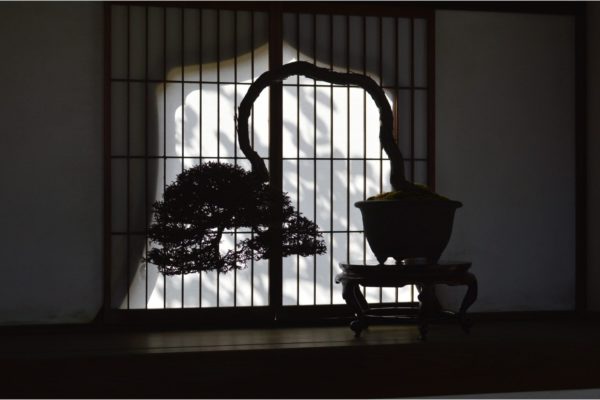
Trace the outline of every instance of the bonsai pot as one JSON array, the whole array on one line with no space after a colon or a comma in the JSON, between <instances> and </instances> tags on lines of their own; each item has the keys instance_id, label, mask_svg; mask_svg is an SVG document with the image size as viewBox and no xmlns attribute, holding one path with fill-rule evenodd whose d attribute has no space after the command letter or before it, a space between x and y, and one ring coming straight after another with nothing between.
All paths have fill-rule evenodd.
<instances>
[{"instance_id":1,"label":"bonsai pot","mask_svg":"<svg viewBox=\"0 0 600 400\"><path fill-rule=\"evenodd\" d=\"M360 201L355 204L361 211L366 238L379 263L384 264L388 257L393 257L397 263L407 259L424 259L428 263L434 263L438 261L450 238L456 209L462 206L460 202L444 199L400 199L398 200L374 200Z\"/></svg>"}]
</instances>

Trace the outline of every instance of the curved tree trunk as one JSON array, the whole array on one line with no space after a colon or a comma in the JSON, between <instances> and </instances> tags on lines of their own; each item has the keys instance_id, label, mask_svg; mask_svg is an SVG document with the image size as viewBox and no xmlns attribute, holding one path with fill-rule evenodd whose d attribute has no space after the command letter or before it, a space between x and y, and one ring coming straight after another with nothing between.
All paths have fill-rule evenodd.
<instances>
[{"instance_id":1,"label":"curved tree trunk","mask_svg":"<svg viewBox=\"0 0 600 400\"><path fill-rule=\"evenodd\" d=\"M254 102L265 88L273 83L281 81L293 75L300 75L313 79L341 85L356 85L362 87L371 97L380 111L380 131L379 136L382 146L391 161L390 183L394 191L408 191L412 192L419 191L414 185L405 179L404 168L404 159L394 140L392 132L393 122L393 116L391 108L383 90L372 79L365 75L350 73L341 73L318 67L308 62L299 61L284 65L280 68L263 73L250 87L240 104L237 119L237 131L240 148L246 157L250 160L253 171L261 181L266 182L270 178L263 160L259 156L251 147L248 132L248 119Z\"/></svg>"}]
</instances>

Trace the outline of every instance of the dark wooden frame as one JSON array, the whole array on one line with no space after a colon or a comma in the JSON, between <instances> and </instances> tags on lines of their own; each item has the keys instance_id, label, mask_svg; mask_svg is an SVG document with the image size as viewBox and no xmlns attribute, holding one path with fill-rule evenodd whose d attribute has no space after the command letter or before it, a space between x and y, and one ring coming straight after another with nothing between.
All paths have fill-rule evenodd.
<instances>
[{"instance_id":1,"label":"dark wooden frame","mask_svg":"<svg viewBox=\"0 0 600 400\"><path fill-rule=\"evenodd\" d=\"M440 9L570 15L575 17L576 64L575 111L576 229L575 310L579 313L587 313L587 206L586 117L586 8L585 3L567 3L539 4L514 2L488 3L460 2L456 3L370 2L341 3L329 2L203 2L199 3L185 2L152 2L156 6L162 5L198 8L213 8L264 11L269 12L271 21L280 20L283 12L327 13L365 15L410 16L428 19L428 62L427 71L430 94L428 98L428 107L431 112L428 121L428 148L435 150L435 10ZM110 158L111 141L110 136L110 69L111 63L110 40L110 4L141 4L136 2L105 3L104 10L104 155L103 257L104 273L102 319L106 322L119 322L170 323L197 316L199 310L160 310L161 316L150 310L110 310L110 218L111 213L110 196L111 177ZM271 324L271 317L266 317L261 306L254 311L248 310L216 310L220 315L210 315L210 310L202 309L203 318L209 326L213 324L221 325L228 321L239 321L238 325L250 322ZM321 313L313 306L304 306L295 311L285 310L280 316L280 321L305 317L314 323L314 318L340 315L343 305L319 306ZM270 295L271 307L280 303L281 293L273 290ZM276 42L281 40L281 26L270 25ZM271 90L272 102L281 99L281 90ZM432 168L428 168L428 179L435 184L435 164ZM276 50L270 50L270 60L280 60ZM280 268L271 268L274 279L281 274ZM435 152L430 162L435 163ZM269 46L273 49L279 46ZM279 300L274 299L279 294Z\"/></svg>"},{"instance_id":2,"label":"dark wooden frame","mask_svg":"<svg viewBox=\"0 0 600 400\"><path fill-rule=\"evenodd\" d=\"M575 160L576 186L575 190L576 212L576 233L575 242L576 250L575 291L575 309L580 314L588 312L588 284L587 280L588 272L587 251L588 247L587 200L588 191L587 186L587 57L587 41L586 4L578 1L575 6L575 132Z\"/></svg>"}]
</instances>

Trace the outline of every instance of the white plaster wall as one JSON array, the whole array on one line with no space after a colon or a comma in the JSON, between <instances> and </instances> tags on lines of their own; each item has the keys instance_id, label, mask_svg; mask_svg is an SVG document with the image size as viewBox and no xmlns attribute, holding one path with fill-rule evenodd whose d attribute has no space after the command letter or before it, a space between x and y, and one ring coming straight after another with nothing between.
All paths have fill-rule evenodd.
<instances>
[{"instance_id":1,"label":"white plaster wall","mask_svg":"<svg viewBox=\"0 0 600 400\"><path fill-rule=\"evenodd\" d=\"M478 311L570 310L574 307L575 246L574 93L574 17L563 16L481 12L439 11L436 15L436 64L437 188L440 193L463 202L465 206L457 212L453 234L445 254L445 258L473 260L473 269L479 280L479 297L472 310ZM442 289L442 296L447 303L457 303L457 289Z\"/></svg>"},{"instance_id":2,"label":"white plaster wall","mask_svg":"<svg viewBox=\"0 0 600 400\"><path fill-rule=\"evenodd\" d=\"M587 24L588 28L588 89L587 93L588 99L588 144L587 148L588 172L588 309L595 311L600 311L600 189L600 7L600 3L587 2L588 12Z\"/></svg>"},{"instance_id":3,"label":"white plaster wall","mask_svg":"<svg viewBox=\"0 0 600 400\"><path fill-rule=\"evenodd\" d=\"M101 305L102 279L102 112L103 52L102 3L34 3L2 2L0 7L0 179L2 190L0 205L0 324L59 323L87 322L94 318Z\"/></svg>"}]
</instances>

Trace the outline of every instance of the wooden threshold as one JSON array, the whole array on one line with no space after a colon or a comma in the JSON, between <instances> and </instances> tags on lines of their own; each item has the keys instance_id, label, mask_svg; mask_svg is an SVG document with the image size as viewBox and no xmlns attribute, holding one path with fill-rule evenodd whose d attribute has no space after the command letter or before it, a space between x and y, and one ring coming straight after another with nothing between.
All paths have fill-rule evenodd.
<instances>
[{"instance_id":1,"label":"wooden threshold","mask_svg":"<svg viewBox=\"0 0 600 400\"><path fill-rule=\"evenodd\" d=\"M600 347L596 344L600 334L600 322L593 320L530 320L506 322L478 321L468 336L453 324L432 326L428 341L421 342L416 326L397 325L373 326L356 340L348 327L207 330L86 332L74 333L2 333L0 343L0 364L3 372L0 393L2 397L211 398L352 398L437 396L465 394L577 389L600 387Z\"/></svg>"}]
</instances>

